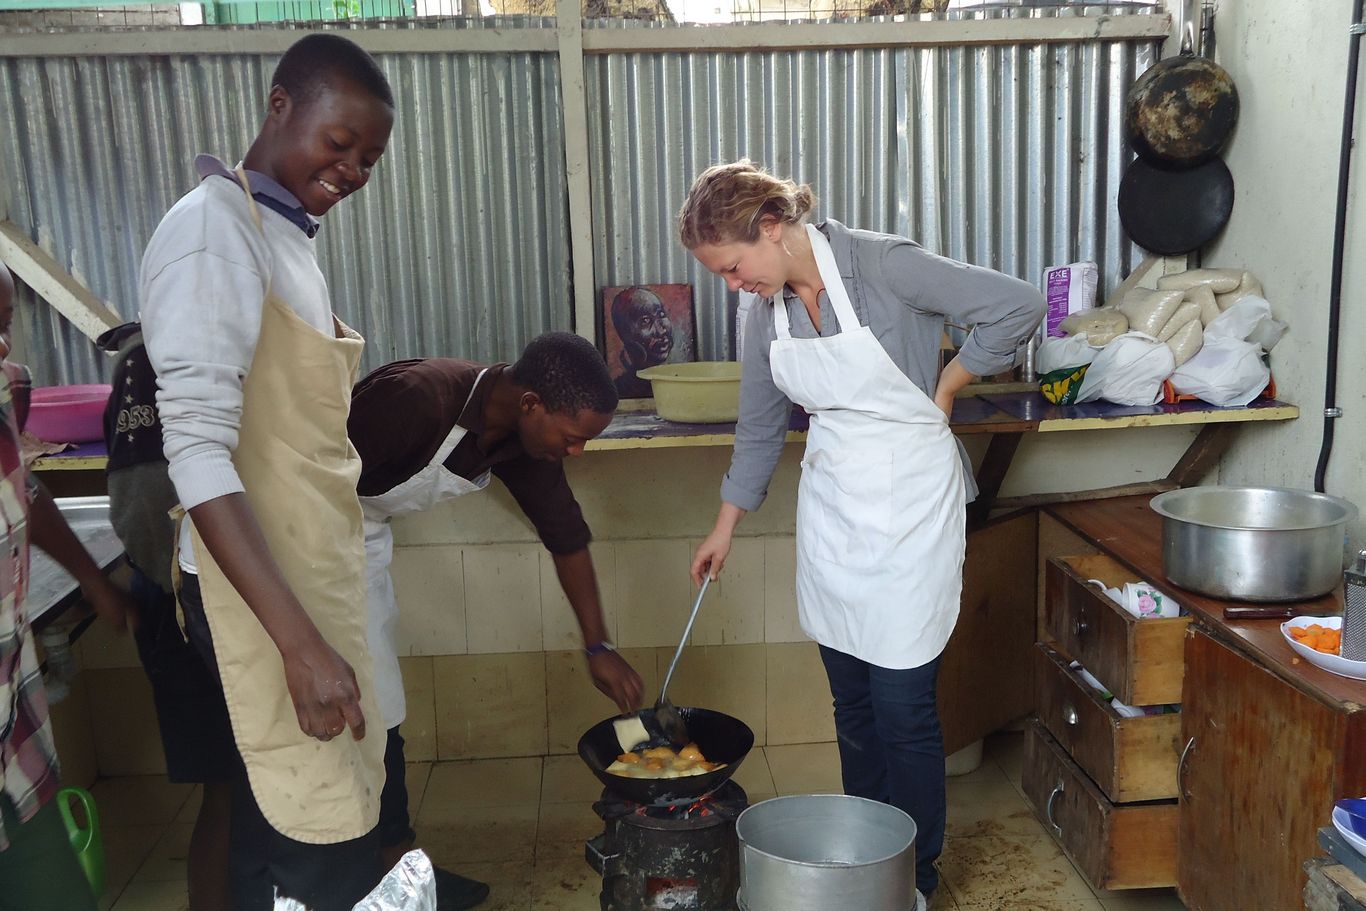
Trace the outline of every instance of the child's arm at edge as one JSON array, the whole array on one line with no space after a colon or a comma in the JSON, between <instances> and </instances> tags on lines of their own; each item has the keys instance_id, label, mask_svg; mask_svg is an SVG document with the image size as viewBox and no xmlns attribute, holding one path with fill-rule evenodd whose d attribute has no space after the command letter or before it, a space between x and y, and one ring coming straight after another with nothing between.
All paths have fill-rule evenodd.
<instances>
[{"instance_id":1,"label":"child's arm at edge","mask_svg":"<svg viewBox=\"0 0 1366 911\"><path fill-rule=\"evenodd\" d=\"M30 506L29 525L32 543L48 554L75 578L80 587L82 596L100 618L121 632L130 624L136 629L136 609L129 597L112 583L104 574L72 530L46 488L39 484Z\"/></svg>"}]
</instances>

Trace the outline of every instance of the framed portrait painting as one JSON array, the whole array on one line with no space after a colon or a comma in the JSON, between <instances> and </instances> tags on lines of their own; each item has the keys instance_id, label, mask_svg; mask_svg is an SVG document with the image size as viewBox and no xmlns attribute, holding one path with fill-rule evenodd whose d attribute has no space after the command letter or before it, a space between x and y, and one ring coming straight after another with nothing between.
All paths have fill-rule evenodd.
<instances>
[{"instance_id":1,"label":"framed portrait painting","mask_svg":"<svg viewBox=\"0 0 1366 911\"><path fill-rule=\"evenodd\" d=\"M696 357L696 332L692 288L690 284L664 284L609 287L603 289L600 316L601 337L604 341L604 356L620 398L643 398L652 396L651 384L637 375L638 371L661 364L691 362Z\"/></svg>"}]
</instances>

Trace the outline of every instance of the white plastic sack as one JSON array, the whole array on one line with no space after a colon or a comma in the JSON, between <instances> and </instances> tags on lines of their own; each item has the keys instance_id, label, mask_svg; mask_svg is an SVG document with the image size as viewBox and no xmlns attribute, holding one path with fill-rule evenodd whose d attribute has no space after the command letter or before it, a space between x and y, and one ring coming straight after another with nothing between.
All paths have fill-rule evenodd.
<instances>
[{"instance_id":1,"label":"white plastic sack","mask_svg":"<svg viewBox=\"0 0 1366 911\"><path fill-rule=\"evenodd\" d=\"M1126 294L1118 306L1119 311L1127 317L1130 330L1156 337L1178 309L1184 298L1184 290L1154 291L1143 289L1135 289Z\"/></svg>"},{"instance_id":2,"label":"white plastic sack","mask_svg":"<svg viewBox=\"0 0 1366 911\"><path fill-rule=\"evenodd\" d=\"M1265 297L1263 286L1250 272L1244 272L1238 286L1231 292L1217 294L1216 298L1219 309L1224 310L1241 300L1249 296Z\"/></svg>"},{"instance_id":3,"label":"white plastic sack","mask_svg":"<svg viewBox=\"0 0 1366 911\"><path fill-rule=\"evenodd\" d=\"M1157 335L1159 341L1166 342L1174 336L1179 331L1192 321L1199 321L1200 305L1187 299L1177 309L1173 315Z\"/></svg>"},{"instance_id":4,"label":"white plastic sack","mask_svg":"<svg viewBox=\"0 0 1366 911\"><path fill-rule=\"evenodd\" d=\"M1203 268L1165 275L1158 280L1157 285L1160 290L1185 290L1200 285L1208 285L1216 294L1232 292L1238 287L1245 273L1237 269L1223 269Z\"/></svg>"},{"instance_id":5,"label":"white plastic sack","mask_svg":"<svg viewBox=\"0 0 1366 911\"><path fill-rule=\"evenodd\" d=\"M1174 362L1177 367L1186 362L1198 352L1203 345L1203 329L1200 320L1196 319L1189 322L1174 334L1172 338L1165 342L1173 352Z\"/></svg>"},{"instance_id":6,"label":"white plastic sack","mask_svg":"<svg viewBox=\"0 0 1366 911\"><path fill-rule=\"evenodd\" d=\"M1089 367L1076 401L1080 403L1101 399L1123 405L1153 405L1161 398L1163 383L1175 369L1174 355L1170 347L1143 333L1129 332L1114 340L1099 353Z\"/></svg>"},{"instance_id":7,"label":"white plastic sack","mask_svg":"<svg viewBox=\"0 0 1366 911\"><path fill-rule=\"evenodd\" d=\"M1091 363L1099 352L1098 348L1090 346L1086 334L1074 336L1048 338L1040 345L1036 354L1036 365L1039 375L1046 375L1063 368L1073 368Z\"/></svg>"},{"instance_id":8,"label":"white plastic sack","mask_svg":"<svg viewBox=\"0 0 1366 911\"><path fill-rule=\"evenodd\" d=\"M1271 316L1270 304L1264 298L1249 296L1225 309L1207 328L1207 336L1233 338L1244 340L1250 335L1261 321Z\"/></svg>"},{"instance_id":9,"label":"white plastic sack","mask_svg":"<svg viewBox=\"0 0 1366 911\"><path fill-rule=\"evenodd\" d=\"M1288 329L1287 325L1272 316L1269 302L1259 296L1249 295L1226 310L1207 328L1207 332L1212 331L1214 335L1249 341L1259 345L1266 351L1271 350Z\"/></svg>"},{"instance_id":10,"label":"white plastic sack","mask_svg":"<svg viewBox=\"0 0 1366 911\"><path fill-rule=\"evenodd\" d=\"M1064 336L1085 336L1093 347L1100 348L1129 329L1128 319L1118 310L1110 308L1095 308L1069 316L1061 322L1058 328Z\"/></svg>"},{"instance_id":11,"label":"white plastic sack","mask_svg":"<svg viewBox=\"0 0 1366 911\"><path fill-rule=\"evenodd\" d=\"M1270 370L1263 361L1260 347L1253 343L1223 335L1211 335L1207 329L1204 343L1200 350L1186 362L1177 367L1171 376L1172 387L1180 394L1193 395L1210 404L1218 406L1245 406L1256 398L1266 387L1270 379Z\"/></svg>"},{"instance_id":12,"label":"white plastic sack","mask_svg":"<svg viewBox=\"0 0 1366 911\"><path fill-rule=\"evenodd\" d=\"M1187 301L1198 305L1202 326L1206 326L1219 316L1221 311L1217 303L1216 296L1212 290L1206 285L1200 285L1185 291Z\"/></svg>"}]
</instances>

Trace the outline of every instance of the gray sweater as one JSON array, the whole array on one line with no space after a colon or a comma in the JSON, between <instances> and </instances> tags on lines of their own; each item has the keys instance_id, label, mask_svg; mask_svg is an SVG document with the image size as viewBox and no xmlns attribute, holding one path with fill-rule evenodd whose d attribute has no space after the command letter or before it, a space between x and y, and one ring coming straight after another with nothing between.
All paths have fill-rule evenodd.
<instances>
[{"instance_id":1,"label":"gray sweater","mask_svg":"<svg viewBox=\"0 0 1366 911\"><path fill-rule=\"evenodd\" d=\"M933 254L906 238L847 228L833 219L815 226L827 237L860 324L869 326L895 364L915 385L932 398L937 384L940 344L946 320L974 327L958 354L962 365L974 375L992 375L1012 366L1018 345L1035 331L1044 313L1044 297L1032 285L989 269L965 264ZM771 299L762 299L750 309L745 329L739 417L732 463L721 487L722 500L746 510L753 511L762 504L786 436L792 403L774 382L769 361L770 343L776 339ZM819 298L821 331L817 332L799 298L787 287L783 298L793 338L829 337L840 331L828 297L823 291ZM970 500L976 489L967 470ZM965 468L970 469L960 441Z\"/></svg>"}]
</instances>

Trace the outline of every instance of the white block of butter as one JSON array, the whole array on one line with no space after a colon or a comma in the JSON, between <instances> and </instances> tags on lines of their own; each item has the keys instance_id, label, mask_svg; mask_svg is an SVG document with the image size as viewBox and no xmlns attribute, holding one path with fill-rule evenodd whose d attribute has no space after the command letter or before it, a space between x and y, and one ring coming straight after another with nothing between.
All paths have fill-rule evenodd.
<instances>
[{"instance_id":1,"label":"white block of butter","mask_svg":"<svg viewBox=\"0 0 1366 911\"><path fill-rule=\"evenodd\" d=\"M622 752L630 752L651 739L638 715L631 716L614 720L613 725Z\"/></svg>"}]
</instances>

